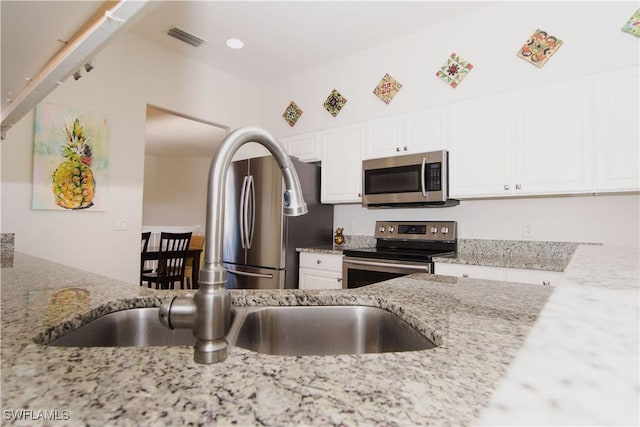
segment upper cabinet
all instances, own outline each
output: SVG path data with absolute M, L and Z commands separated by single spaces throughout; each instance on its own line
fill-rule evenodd
M 326 130 L 321 132 L 322 144 L 321 203 L 356 203 L 361 202 L 362 192 L 362 179 L 361 172 L 362 168 L 363 150 L 365 141 L 366 127 L 363 123 Z
M 513 134 L 513 106 L 514 98 L 506 95 L 478 99 L 454 104 L 449 107 L 449 128 L 450 142 L 449 147 L 450 177 L 450 196 L 455 198 L 512 195 L 517 188 L 514 181 Z
M 367 132 L 365 146 L 365 159 L 386 157 L 438 150 L 447 149 L 446 138 L 445 108 L 433 108 L 374 120 L 366 121 Z
M 321 147 L 321 139 L 320 132 L 315 132 L 306 134 L 290 137 L 283 140 L 283 144 L 288 154 L 297 158 L 303 162 L 313 162 L 320 161 L 322 152 Z
M 597 152 L 596 171 L 596 191 L 608 192 L 613 191 L 640 191 L 640 155 L 639 151 L 640 141 L 638 120 L 640 113 L 638 100 L 639 86 L 639 71 L 637 66 L 607 74 L 594 85 L 596 89 L 596 148 Z
M 584 78 L 520 90 L 516 94 L 515 147 L 515 189 L 529 195 L 583 193 L 592 190 L 592 111 L 593 101 L 588 83 Z

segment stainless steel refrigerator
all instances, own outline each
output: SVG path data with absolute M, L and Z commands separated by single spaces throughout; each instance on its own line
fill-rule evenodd
M 297 247 L 328 247 L 332 245 L 333 231 L 333 206 L 320 204 L 320 166 L 293 160 L 309 212 L 303 216 L 291 217 L 283 216 L 283 202 L 284 184 L 281 172 L 276 162 L 271 156 L 233 162 L 227 174 L 225 207 L 223 260 L 228 272 L 227 288 L 258 289 L 298 288 L 298 260 Z

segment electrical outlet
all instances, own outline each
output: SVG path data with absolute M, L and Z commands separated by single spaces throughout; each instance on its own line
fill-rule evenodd
M 534 235 L 533 227 L 532 227 L 531 223 L 527 222 L 524 222 L 523 225 L 523 237 L 533 237 Z

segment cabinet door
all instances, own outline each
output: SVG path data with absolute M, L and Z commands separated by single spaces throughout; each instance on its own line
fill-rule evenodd
M 488 97 L 454 104 L 449 107 L 449 124 L 450 142 L 449 146 L 450 182 L 450 195 L 455 198 L 512 195 L 513 191 L 513 151 L 512 108 L 513 96 L 502 96 Z
M 322 203 L 338 203 L 361 202 L 362 175 L 362 157 L 365 134 L 365 124 L 359 124 L 322 131 L 322 153 L 321 196 Z
M 401 116 L 394 116 L 390 117 L 368 121 L 366 125 L 365 159 L 407 154 L 408 148 L 404 143 L 403 132 L 403 121 Z
M 321 160 L 321 137 L 320 132 L 315 132 L 313 133 L 299 135 L 287 138 L 285 146 L 288 154 L 297 158 L 303 162 L 315 162 Z
M 584 79 L 575 80 L 535 87 L 519 91 L 516 100 L 516 194 L 545 194 L 578 193 L 592 190 L 591 170 L 591 116 L 589 106 L 593 101 L 587 83 Z
M 505 273 L 503 268 L 487 266 L 461 264 L 443 263 L 435 263 L 434 270 L 434 274 L 469 278 L 505 281 Z
M 404 137 L 404 143 L 403 148 L 407 147 L 409 152 L 416 153 L 432 151 L 436 151 L 448 148 L 447 134 L 446 129 L 446 110 L 443 108 L 433 108 L 409 113 L 405 115 Z
M 303 268 L 299 270 L 299 289 L 342 289 L 342 277 L 335 272 L 329 271 Z
M 600 191 L 636 191 L 640 190 L 639 151 L 640 144 L 639 123 L 640 112 L 639 105 L 639 71 L 637 67 L 606 74 L 600 78 L 598 84 L 598 96 L 596 120 L 597 176 L 597 182 L 596 189 Z
M 506 275 L 505 280 L 511 282 L 530 284 L 545 285 L 549 286 L 556 285 L 563 275 L 562 272 L 553 271 L 535 270 L 512 268 L 506 268 L 505 271 Z

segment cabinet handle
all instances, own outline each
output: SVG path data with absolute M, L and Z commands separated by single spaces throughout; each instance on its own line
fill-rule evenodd
M 521 184 L 516 184 L 516 189 L 521 189 Z
M 319 259 L 318 258 L 316 262 L 318 263 L 316 264 L 320 264 L 323 262 Z
M 504 190 L 510 190 L 510 185 L 504 185 Z
M 360 193 L 358 193 L 358 197 L 362 197 L 362 194 Z
M 400 147 L 396 147 L 396 151 L 399 152 L 400 152 L 401 148 L 400 150 Z
M 544 286 L 551 286 L 550 281 L 543 281 L 542 284 Z
M 408 147 L 406 146 L 404 146 L 404 151 L 408 151 Z
M 342 278 L 337 278 L 337 282 L 342 282 Z
M 469 276 L 469 275 L 465 273 L 465 274 L 462 275 L 463 278 L 468 278 Z

